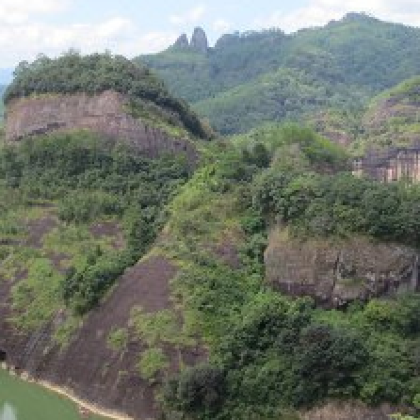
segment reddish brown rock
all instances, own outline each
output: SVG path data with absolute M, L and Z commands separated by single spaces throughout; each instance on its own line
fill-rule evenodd
M 59 131 L 89 130 L 109 138 L 119 139 L 151 157 L 156 157 L 163 153 L 185 153 L 190 161 L 194 161 L 196 157 L 196 151 L 194 145 L 189 139 L 175 138 L 170 136 L 163 131 L 150 125 L 138 118 L 134 118 L 125 111 L 128 101 L 123 95 L 113 91 L 107 91 L 94 96 L 90 96 L 85 94 L 44 96 L 18 99 L 8 104 L 6 117 L 5 134 L 7 142 L 15 142 L 29 136 L 41 135 Z
M 158 417 L 159 411 L 155 399 L 156 383 L 151 383 L 141 377 L 137 366 L 141 353 L 148 347 L 138 339 L 130 340 L 122 351 L 115 351 L 108 346 L 107 339 L 111 331 L 117 328 L 126 328 L 133 308 L 140 306 L 149 314 L 171 307 L 169 284 L 177 272 L 177 268 L 165 258 L 156 256 L 145 259 L 127 270 L 104 302 L 87 316 L 68 347 L 61 349 L 53 340 L 52 335 L 55 328 L 63 322 L 65 315 L 62 310 L 56 314 L 55 319 L 33 332 L 22 333 L 15 329 L 9 319 L 12 314 L 11 283 L 6 281 L 0 281 L 0 361 L 4 360 L 19 371 L 26 371 L 33 377 L 70 390 L 78 397 L 107 409 L 122 411 L 137 419 L 152 419 Z M 163 347 L 170 361 L 172 373 L 184 365 L 197 363 L 206 356 L 200 347 L 179 348 L 168 344 Z
M 303 241 L 289 237 L 286 229 L 279 228 L 272 231 L 265 255 L 266 276 L 268 280 L 274 287 L 287 294 L 295 296 L 311 296 L 319 303 L 329 307 L 344 305 L 355 300 L 367 300 L 373 297 L 389 295 L 405 290 L 416 291 L 419 287 L 419 265 L 418 252 L 411 248 L 401 245 L 389 243 L 377 243 L 363 237 L 355 237 L 345 240 L 312 239 Z

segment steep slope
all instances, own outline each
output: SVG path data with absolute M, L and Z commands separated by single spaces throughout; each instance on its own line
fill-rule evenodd
M 419 76 L 406 80 L 394 87 L 385 91 L 371 101 L 365 114 L 362 120 L 362 126 L 364 131 L 363 139 L 360 140 L 360 146 L 371 147 L 386 148 L 392 146 L 409 146 L 420 141 L 420 77 Z
M 19 372 L 27 372 L 32 378 L 45 380 L 64 388 L 85 400 L 141 418 L 154 417 L 157 411 L 154 393 L 154 382 L 165 365 L 172 373 L 202 356 L 194 342 L 170 341 L 165 348 L 165 353 L 157 353 L 155 341 L 144 338 L 139 330 L 140 315 L 162 317 L 166 330 L 173 328 L 173 336 L 180 337 L 177 318 L 168 318 L 165 314 L 172 305 L 169 294 L 169 283 L 177 271 L 176 264 L 163 257 L 146 255 L 165 221 L 165 206 L 175 192 L 189 177 L 190 169 L 185 157 L 175 155 L 152 159 L 140 155 L 131 148 L 83 133 L 60 134 L 23 141 L 19 146 L 7 146 L 0 151 L 0 348 L 8 364 Z
M 409 239 L 405 232 L 397 239 L 400 220 L 396 220 L 388 232 L 379 230 L 394 200 L 387 201 L 380 197 L 397 194 L 394 187 L 359 180 L 341 172 L 345 158 L 340 150 L 307 130 L 289 127 L 254 132 L 251 137 L 235 139 L 236 149 L 221 145 L 219 150 L 213 149 L 215 161 L 200 170 L 184 188 L 171 205 L 171 215 L 166 230 L 168 242 L 159 245 L 160 252 L 182 262 L 180 275 L 171 283 L 173 294 L 184 313 L 186 330 L 201 336 L 209 350 L 209 362 L 183 372 L 164 386 L 164 406 L 170 419 L 184 416 L 199 419 L 299 419 L 297 408 L 323 403 L 327 399 L 361 399 L 374 405 L 386 401 L 399 404 L 403 393 L 411 401 L 418 392 L 419 371 L 411 365 L 416 352 L 411 346 L 412 340 L 419 340 L 419 322 L 407 325 L 417 317 L 419 296 L 413 293 L 399 297 L 392 288 L 378 292 L 389 299 L 374 300 L 375 292 L 364 297 L 371 302 L 351 304 L 348 310 L 316 310 L 311 299 L 290 299 L 273 291 L 273 271 L 281 275 L 288 268 L 285 279 L 299 278 L 297 286 L 311 279 L 307 269 L 314 257 L 304 253 L 301 248 L 328 242 L 339 251 L 340 241 L 346 242 L 346 238 L 361 235 L 361 241 L 347 241 L 339 267 L 341 274 L 335 292 L 350 300 L 358 299 L 355 288 L 369 290 L 390 280 L 402 292 L 410 287 L 410 273 L 403 267 L 398 279 L 393 271 L 380 270 L 373 276 L 368 256 L 363 255 L 366 250 L 376 250 L 377 264 L 386 266 L 390 254 L 403 265 L 406 256 L 412 271 L 419 242 L 418 232 L 408 248 L 400 244 L 393 248 L 385 243 L 388 239 L 403 242 Z M 385 419 L 392 408 L 373 410 L 359 405 L 338 407 L 333 403 L 328 408 L 310 411 L 305 418 L 344 419 Z M 272 260 L 263 258 L 282 242 L 267 233 L 275 226 L 289 231 L 290 235 L 280 237 L 286 244 Z M 410 207 L 419 202 L 418 187 L 409 192 L 401 187 L 398 204 Z M 372 211 L 365 211 L 358 194 L 371 198 Z M 319 283 L 314 288 L 305 290 L 302 295 L 316 297 L 323 285 Z M 315 263 L 330 264 L 328 253 L 319 252 Z M 388 383 L 395 383 L 394 394 L 389 393 Z M 398 325 L 399 311 L 403 311 L 401 329 Z M 414 211 L 406 220 L 415 221 L 417 216 Z M 334 273 L 323 272 L 324 277 L 334 278 Z M 362 266 L 367 276 L 359 278 Z
M 127 149 L 82 134 L 61 134 L 3 149 L 0 153 L 1 232 L 0 253 L 0 352 L 9 364 L 70 389 L 78 395 L 109 408 L 125 411 L 136 418 L 190 418 L 196 420 L 300 419 L 332 413 L 327 419 L 385 419 L 390 409 L 372 409 L 360 403 L 344 405 L 337 417 L 334 401 L 324 409 L 307 410 L 331 399 L 348 400 L 359 399 L 369 406 L 387 402 L 412 408 L 418 393 L 419 298 L 416 294 L 398 295 L 410 285 L 404 262 L 414 255 L 419 244 L 418 213 L 419 189 L 377 184 L 341 173 L 347 166 L 347 155 L 341 148 L 306 129 L 292 126 L 266 128 L 228 142 L 206 143 L 205 160 L 189 181 L 190 170 L 184 159 L 173 156 L 152 160 L 139 156 Z M 385 270 L 372 277 L 370 264 L 360 260 L 355 271 L 348 252 L 341 262 L 341 291 L 372 287 L 392 279 L 396 287 L 379 291 L 389 299 L 377 300 L 373 294 L 347 296 L 348 302 L 361 297 L 371 302 L 358 302 L 347 310 L 324 310 L 314 305 L 311 290 L 296 300 L 276 291 L 271 250 L 283 243 L 270 233 L 274 228 L 285 229 L 291 235 L 285 248 L 295 251 L 291 262 L 274 257 L 280 275 L 289 263 L 302 268 L 309 257 L 298 248 L 315 240 L 333 245 L 359 234 L 371 249 L 381 249 L 377 242 L 392 241 L 402 257 L 399 278 Z M 308 273 L 298 274 L 296 282 L 304 282 Z M 389 254 L 377 252 L 377 257 L 387 261 Z
M 301 30 L 288 36 L 280 31 L 253 32 L 223 36 L 206 54 L 186 49 L 171 48 L 159 55 L 140 57 L 165 80 L 172 91 L 191 102 L 202 115 L 208 117 L 215 128 L 225 133 L 244 131 L 260 122 L 259 106 L 269 109 L 269 115 L 277 121 L 291 118 L 287 112 L 282 111 L 282 94 L 267 107 L 266 101 L 253 98 L 253 104 L 244 114 L 243 98 L 250 99 L 255 91 L 264 92 L 266 80 L 276 80 L 276 72 L 298 73 L 294 84 L 300 84 L 301 74 L 311 81 L 314 88 L 321 85 L 326 91 L 321 97 L 319 108 L 324 109 L 330 105 L 330 95 L 336 95 L 334 106 L 342 109 L 352 105 L 357 108 L 375 94 L 417 74 L 420 63 L 420 30 L 401 25 L 382 22 L 366 15 L 353 13 L 346 15 L 343 19 L 320 28 Z M 298 104 L 296 115 L 302 116 L 313 112 L 313 106 L 299 95 L 304 86 L 296 92 L 295 99 Z M 228 108 L 232 119 L 227 122 L 224 116 Z M 232 95 L 236 98 L 228 100 Z
M 84 56 L 71 52 L 55 60 L 42 56 L 30 65 L 23 65 L 16 70 L 16 77 L 5 93 L 4 99 L 8 109 L 5 133 L 7 141 L 17 141 L 28 136 L 44 134 L 51 132 L 86 129 L 114 139 L 122 139 L 151 156 L 155 156 L 166 151 L 186 152 L 191 161 L 194 156 L 194 146 L 190 140 L 194 138 L 208 139 L 211 135 L 211 130 L 205 127 L 185 103 L 170 96 L 164 85 L 144 66 L 136 65 L 122 57 L 114 57 L 108 54 Z
M 364 91 L 355 87 L 351 88 L 339 81 L 331 81 L 316 77 L 311 73 L 310 68 L 304 70 L 287 68 L 283 68 L 279 70 L 265 75 L 253 81 L 218 94 L 215 98 L 194 103 L 194 107 L 198 113 L 207 117 L 217 129 L 226 134 L 231 134 L 248 131 L 266 122 L 283 121 L 318 120 L 317 113 L 321 110 L 336 109 L 340 110 L 347 109 L 349 113 L 358 111 L 364 103 Z

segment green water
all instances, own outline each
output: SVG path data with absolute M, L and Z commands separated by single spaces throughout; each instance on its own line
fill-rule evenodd
M 11 376 L 5 371 L 0 368 L 0 420 L 80 420 L 81 417 L 75 404 L 69 400 L 43 389 L 39 386 L 33 384 L 29 384 L 21 380 Z M 105 418 L 92 415 L 89 419 L 94 420 L 105 420 Z

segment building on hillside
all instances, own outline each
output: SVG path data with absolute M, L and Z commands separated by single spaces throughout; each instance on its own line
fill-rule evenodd
M 402 148 L 391 148 L 384 151 L 369 151 L 364 157 L 353 160 L 353 174 L 357 176 L 366 176 L 379 181 L 388 183 L 394 181 L 405 180 L 412 183 L 420 183 L 420 142 L 408 147 Z

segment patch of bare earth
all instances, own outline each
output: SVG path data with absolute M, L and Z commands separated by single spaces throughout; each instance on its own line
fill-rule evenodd
M 90 228 L 90 232 L 95 239 L 99 239 L 105 237 L 113 238 L 112 244 L 115 249 L 122 249 L 124 246 L 124 238 L 122 230 L 118 223 L 114 221 L 106 221 L 104 222 L 98 222 L 93 224 Z
M 315 408 L 301 415 L 303 420 L 389 420 L 391 414 L 396 412 L 390 406 L 386 405 L 376 408 L 371 408 L 357 402 L 349 403 L 332 402 L 322 407 Z
M 31 220 L 31 221 L 27 223 L 28 237 L 24 244 L 30 247 L 40 249 L 43 245 L 43 238 L 55 228 L 58 224 L 56 218 L 50 214 L 45 215 L 45 216 L 35 220 Z

